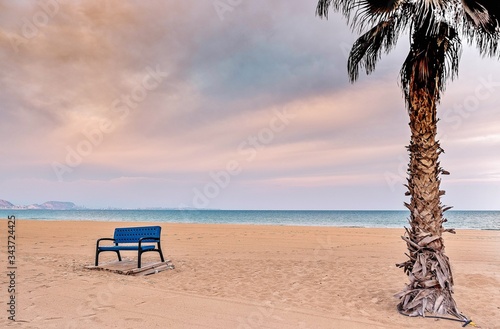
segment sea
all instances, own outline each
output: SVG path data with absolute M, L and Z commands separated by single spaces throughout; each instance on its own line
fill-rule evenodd
M 190 223 L 215 224 L 245 224 L 268 225 L 343 227 L 386 228 L 401 228 L 408 225 L 409 211 L 385 210 L 195 210 L 191 209 L 187 210 L 87 210 L 0 210 L 0 218 L 6 218 L 10 216 L 15 216 L 17 220 L 55 220 L 74 221 L 78 220 L 99 221 L 128 222 Z M 449 221 L 443 225 L 447 228 L 486 230 L 500 230 L 500 211 L 460 211 L 456 210 L 445 212 L 445 218 Z

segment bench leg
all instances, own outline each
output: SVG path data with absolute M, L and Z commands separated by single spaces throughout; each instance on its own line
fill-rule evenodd
M 96 249 L 95 264 L 95 266 L 98 266 L 98 262 L 99 254 L 100 253 L 97 247 Z
M 164 262 L 164 259 L 161 247 L 160 242 L 158 242 L 158 251 L 160 255 L 161 261 Z
M 163 262 L 165 261 L 164 258 L 161 248 L 160 244 L 158 242 L 158 249 L 154 250 L 146 250 L 144 251 L 138 250 L 138 268 L 141 268 L 141 258 L 143 253 L 150 251 L 156 251 L 160 254 L 161 262 Z
M 96 251 L 95 262 L 95 266 L 98 266 L 98 263 L 99 255 L 101 251 L 97 248 Z M 121 261 L 122 261 L 121 255 L 119 250 L 115 251 L 117 254 L 118 260 Z

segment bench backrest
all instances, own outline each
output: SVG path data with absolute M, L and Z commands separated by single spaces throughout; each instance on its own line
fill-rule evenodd
M 149 237 L 160 238 L 161 234 L 161 226 L 146 226 L 144 227 L 135 227 L 119 228 L 115 228 L 114 234 L 114 238 L 116 243 L 138 243 L 140 238 Z M 146 242 L 146 240 L 142 240 Z

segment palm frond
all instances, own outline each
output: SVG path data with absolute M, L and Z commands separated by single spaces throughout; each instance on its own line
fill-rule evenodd
M 388 52 L 396 45 L 399 34 L 396 23 L 396 19 L 393 19 L 381 22 L 357 39 L 352 48 L 348 60 L 348 72 L 351 82 L 354 82 L 359 77 L 359 68 L 364 67 L 367 74 L 369 74 L 374 71 L 377 61 L 380 59 L 382 51 Z
M 394 12 L 403 1 L 404 0 L 319 0 L 316 9 L 316 14 L 322 17 L 328 18 L 329 9 L 342 13 L 351 23 L 351 28 L 356 29 L 363 30 L 365 25 L 373 22 L 377 23 L 384 20 Z
M 461 0 L 463 9 L 463 33 L 469 42 L 469 43 L 477 46 L 481 54 L 484 55 L 491 56 L 500 55 L 499 43 L 500 35 L 500 2 L 480 0 Z
M 464 11 L 466 20 L 477 28 L 482 30 L 487 33 L 494 33 L 499 26 L 500 8 L 498 4 L 490 1 L 464 0 L 462 0 L 462 4 Z
M 331 7 L 334 11 L 338 11 L 347 16 L 350 10 L 350 5 L 351 5 L 353 1 L 345 0 L 318 0 L 318 3 L 316 9 L 316 14 L 321 17 L 328 18 L 329 10 Z M 355 3 L 356 0 L 354 0 Z
M 350 12 L 349 19 L 351 23 L 351 29 L 356 30 L 363 31 L 367 25 L 376 25 L 384 21 L 387 21 L 390 17 L 394 15 L 402 2 L 401 0 L 364 0 L 353 3 L 352 8 Z
M 361 4 L 360 7 L 366 7 L 366 11 L 367 10 L 372 13 L 387 13 L 393 11 L 397 6 L 400 1 L 398 0 L 365 0 L 366 4 Z
M 328 18 L 329 11 L 331 3 L 331 0 L 319 0 L 316 7 L 316 15 L 320 16 L 321 18 L 326 17 L 324 18 Z
M 461 0 L 420 0 L 418 1 L 411 1 L 413 4 L 413 11 L 412 15 L 413 17 L 412 26 L 414 31 L 425 29 L 428 35 L 438 34 L 439 30 L 440 22 L 447 21 L 447 17 L 450 16 L 450 13 L 455 12 L 456 2 Z
M 362 34 L 352 47 L 348 62 L 348 71 L 351 82 L 355 81 L 359 76 L 359 70 L 364 68 L 367 74 L 373 72 L 382 52 L 389 52 L 395 45 L 400 34 L 406 30 L 412 37 L 412 48 L 403 68 L 400 73 L 403 81 L 411 76 L 405 70 L 415 70 L 417 84 L 422 83 L 428 76 L 437 86 L 434 90 L 437 96 L 443 89 L 445 80 L 455 76 L 460 53 L 460 41 L 458 33 L 468 42 L 477 46 L 481 54 L 491 56 L 500 55 L 500 0 L 318 0 L 316 11 L 317 15 L 327 18 L 330 10 L 340 12 L 348 21 L 353 30 Z M 437 55 L 444 56 L 442 62 L 433 67 L 431 63 Z M 416 56 L 413 60 L 409 60 L 411 56 Z M 417 66 L 421 68 L 422 72 L 418 71 Z M 426 42 L 431 43 L 424 48 Z

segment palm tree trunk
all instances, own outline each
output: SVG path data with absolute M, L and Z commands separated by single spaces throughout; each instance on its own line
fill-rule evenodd
M 406 228 L 406 233 L 402 238 L 406 241 L 409 252 L 407 261 L 396 266 L 404 268 L 405 273 L 409 276 L 410 282 L 403 291 L 396 295 L 401 300 L 397 308 L 403 313 L 410 316 L 423 316 L 431 314 L 449 314 L 462 318 L 452 297 L 453 289 L 453 279 L 448 258 L 445 254 L 442 233 L 446 231 L 454 233 L 453 230 L 445 230 L 442 224 L 447 221 L 442 215 L 448 208 L 444 208 L 441 204 L 440 197 L 445 194 L 440 189 L 440 174 L 449 174 L 441 168 L 438 160 L 439 154 L 443 152 L 436 138 L 437 133 L 436 98 L 431 95 L 426 88 L 416 88 L 410 91 L 408 100 L 411 132 L 411 140 L 408 149 L 410 156 L 408 184 L 406 185 L 408 189 L 407 195 L 411 197 L 410 204 L 404 203 L 410 211 L 410 229 Z

